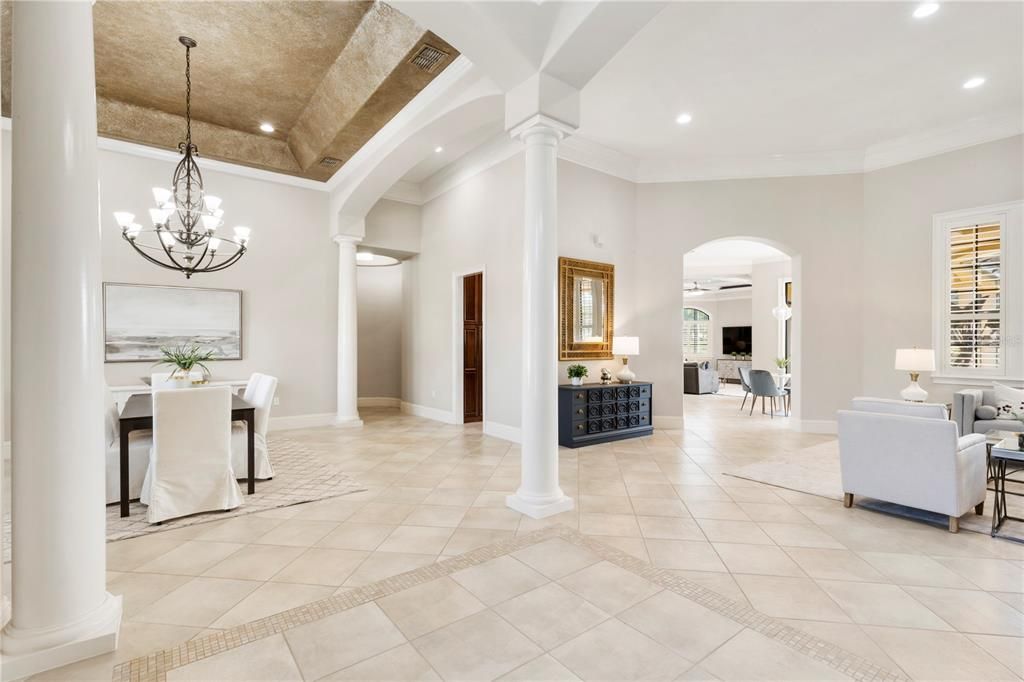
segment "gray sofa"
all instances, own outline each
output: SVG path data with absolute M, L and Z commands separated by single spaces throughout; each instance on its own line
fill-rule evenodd
M 699 394 L 718 393 L 720 386 L 718 371 L 710 368 L 710 363 L 685 362 L 683 368 L 684 394 Z
M 979 418 L 977 411 L 980 406 L 996 406 L 995 394 L 992 389 L 966 389 L 955 393 L 953 397 L 953 417 L 959 428 L 960 435 L 967 435 L 973 433 L 984 434 L 991 430 L 1014 431 L 1024 431 L 1024 422 L 1015 420 L 1001 419 L 989 419 Z

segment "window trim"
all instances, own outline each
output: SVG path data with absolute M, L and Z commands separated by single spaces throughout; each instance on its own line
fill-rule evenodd
M 937 368 L 931 378 L 934 383 L 959 384 L 989 386 L 994 382 L 1024 382 L 1024 260 L 1024 200 L 1016 201 L 942 213 L 933 215 L 932 237 L 932 346 L 936 350 Z M 954 368 L 949 366 L 949 334 L 950 260 L 949 245 L 951 232 L 954 228 L 997 222 L 1000 226 L 1000 268 L 1002 275 L 1000 302 L 1001 367 L 997 369 Z
M 714 323 L 712 314 L 707 310 L 696 305 L 688 304 L 684 303 L 681 315 L 683 316 L 682 323 L 683 344 L 681 344 L 682 353 L 684 360 L 690 355 L 695 359 L 712 359 L 716 357 L 715 350 L 715 345 Z M 692 353 L 688 354 L 682 347 L 685 343 L 686 338 L 685 329 L 686 322 L 685 317 L 685 309 L 693 309 L 707 315 L 708 335 L 708 352 L 705 354 Z

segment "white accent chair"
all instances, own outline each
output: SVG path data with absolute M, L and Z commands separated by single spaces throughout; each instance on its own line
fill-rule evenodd
M 273 478 L 274 472 L 270 461 L 266 438 L 271 410 L 278 382 L 276 377 L 255 372 L 250 378 L 242 397 L 249 403 L 255 406 L 254 440 L 255 444 L 255 478 L 262 480 Z M 237 421 L 232 424 L 232 465 L 237 478 L 247 478 L 247 435 L 245 422 Z
M 119 419 L 120 413 L 112 392 L 107 388 L 105 397 L 106 447 L 106 504 L 112 504 L 120 501 L 120 436 Z M 149 460 L 149 453 L 152 446 L 152 432 L 148 430 L 135 430 L 129 434 L 129 499 L 139 499 Z
M 944 405 L 869 398 L 855 398 L 851 409 L 838 411 L 840 460 L 845 507 L 852 507 L 854 495 L 860 495 L 949 516 L 949 532 L 958 532 L 960 517 L 973 507 L 977 514 L 982 515 L 986 493 L 986 455 L 985 436 L 977 433 L 959 437 L 957 424 L 949 419 Z
M 153 393 L 153 446 L 141 494 L 141 501 L 148 506 L 147 521 L 153 523 L 201 512 L 231 509 L 242 505 L 243 499 L 231 467 L 231 393 L 229 387 L 213 387 L 158 390 Z

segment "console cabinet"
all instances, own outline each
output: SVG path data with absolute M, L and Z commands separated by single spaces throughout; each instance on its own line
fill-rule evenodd
M 652 383 L 635 382 L 630 384 L 586 384 L 581 386 L 559 385 L 559 443 L 563 446 L 572 448 L 652 434 Z
M 752 361 L 749 359 L 720 358 L 716 360 L 716 368 L 719 374 L 720 380 L 735 383 L 740 383 L 739 368 L 744 367 L 749 370 L 752 366 Z

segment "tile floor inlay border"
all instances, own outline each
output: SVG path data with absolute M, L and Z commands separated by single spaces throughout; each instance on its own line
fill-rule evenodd
M 484 563 L 553 538 L 560 538 L 590 551 L 604 560 L 663 588 L 680 595 L 856 680 L 903 680 L 901 676 L 838 646 L 785 624 L 664 569 L 656 568 L 635 557 L 564 526 L 556 525 L 494 543 L 445 560 L 394 576 L 339 594 L 226 630 L 195 639 L 124 662 L 113 669 L 112 682 L 165 682 L 169 671 L 303 625 Z

